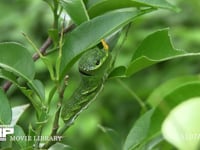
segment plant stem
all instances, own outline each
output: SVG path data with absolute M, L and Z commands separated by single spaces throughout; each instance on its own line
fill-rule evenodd
M 70 77 L 66 76 L 60 88 L 58 88 L 59 92 L 58 90 L 59 94 L 59 99 L 57 109 L 54 120 L 53 125 L 52 131 L 50 135 L 51 136 L 60 136 L 57 134 L 59 127 L 59 122 L 61 107 L 62 101 L 64 97 L 64 92 L 68 84 L 68 78 Z M 48 148 L 55 143 L 57 142 L 55 141 L 50 141 L 46 143 L 42 148 L 46 149 Z
M 46 51 L 48 48 L 52 43 L 52 41 L 50 37 L 48 37 L 44 43 L 42 45 L 39 50 L 40 50 L 40 53 L 44 55 L 46 54 Z M 36 53 L 38 52 L 34 53 L 32 57 L 34 61 L 37 61 L 40 57 L 38 53 Z
M 63 135 L 66 130 L 70 127 L 70 124 L 66 124 L 57 132 L 58 133 L 53 136 L 59 136 Z M 50 141 L 48 142 L 41 148 L 46 149 L 47 149 L 51 146 L 57 142 L 55 141 Z
M 40 124 L 38 128 L 37 131 L 38 129 L 37 133 L 37 137 L 40 137 L 42 133 L 42 126 Z M 40 140 L 36 140 L 35 143 L 35 149 L 37 149 L 35 150 L 40 149 Z
M 116 79 L 119 84 L 125 89 L 128 91 L 126 92 L 129 92 L 137 102 L 138 102 L 142 109 L 146 111 L 147 109 L 146 105 L 145 104 L 139 96 L 137 96 L 137 95 L 134 91 L 129 88 L 131 87 L 129 87 L 122 81 L 120 80 L 122 79 Z
M 63 20 L 63 24 L 60 34 L 60 39 L 58 45 L 59 43 L 59 50 L 57 59 L 56 64 L 55 70 L 56 74 L 56 80 L 59 81 L 60 72 L 60 68 L 62 55 L 63 42 L 64 28 L 64 22 Z
M 53 125 L 52 131 L 50 135 L 50 137 L 55 136 L 57 136 L 57 134 L 56 134 L 59 127 L 59 119 L 61 108 L 61 103 L 58 103 L 58 110 L 56 112 Z M 41 148 L 46 149 L 50 148 L 49 147 L 55 143 L 57 142 L 55 141 L 49 141 Z

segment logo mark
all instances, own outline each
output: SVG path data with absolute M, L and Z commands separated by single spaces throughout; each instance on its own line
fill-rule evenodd
M 14 133 L 14 128 L 8 125 L 0 125 L 0 141 L 6 141 L 6 136 Z

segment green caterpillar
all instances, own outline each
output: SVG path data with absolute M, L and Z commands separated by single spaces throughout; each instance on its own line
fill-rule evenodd
M 97 47 L 96 47 L 83 54 L 79 62 L 79 70 L 81 77 L 81 82 L 79 86 L 70 98 L 70 99 L 65 102 L 64 103 L 62 107 L 61 114 L 62 119 L 67 123 L 73 123 L 73 122 L 82 111 L 87 108 L 88 105 L 94 100 L 101 90 L 102 90 L 104 81 L 106 77 L 106 73 L 111 61 L 111 56 L 108 50 L 106 49 L 101 49 Z

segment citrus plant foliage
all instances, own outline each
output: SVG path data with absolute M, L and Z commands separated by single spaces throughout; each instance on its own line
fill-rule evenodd
M 147 15 L 155 13 L 161 10 L 165 10 L 175 14 L 179 11 L 179 8 L 164 0 L 54 0 L 44 0 L 39 3 L 45 3 L 52 12 L 53 20 L 52 27 L 46 30 L 48 38 L 41 48 L 31 39 L 31 35 L 23 34 L 27 44 L 22 44 L 16 41 L 0 42 L 0 75 L 2 86 L 0 93 L 0 125 L 13 125 L 15 132 L 12 136 L 29 136 L 34 137 L 47 136 L 51 137 L 62 136 L 62 141 L 23 140 L 11 141 L 7 136 L 7 141 L 0 143 L 2 149 L 66 149 L 71 149 L 70 143 L 66 140 L 70 134 L 68 136 L 68 130 L 76 122 L 76 118 L 81 118 L 83 110 L 91 106 L 91 101 L 98 100 L 98 96 L 107 85 L 106 83 L 115 80 L 119 81 L 118 86 L 126 86 L 122 79 L 130 78 L 135 74 L 149 67 L 159 63 L 184 58 L 199 57 L 200 53 L 177 49 L 173 46 L 171 37 L 169 33 L 170 28 L 155 29 L 143 39 L 137 47 L 132 46 L 131 59 L 125 64 L 119 61 L 124 52 L 122 51 L 121 47 L 129 32 L 128 28 L 135 20 Z M 140 106 L 140 113 L 126 137 L 122 137 L 120 142 L 115 141 L 116 145 L 120 143 L 119 149 L 127 150 L 150 149 L 159 148 L 168 149 L 175 147 L 183 150 L 188 149 L 194 150 L 198 148 L 199 139 L 193 141 L 189 138 L 190 134 L 198 134 L 200 130 L 198 118 L 199 111 L 198 106 L 200 102 L 200 81 L 198 75 L 191 75 L 171 79 L 154 89 L 152 93 L 145 99 L 141 100 L 135 97 Z M 10 96 L 17 90 L 27 98 L 25 104 L 20 104 L 16 106 L 12 106 Z M 65 94 L 71 85 L 71 76 L 72 69 L 81 78 L 80 81 L 70 93 L 71 97 Z M 50 86 L 43 80 L 39 78 L 38 71 L 37 60 L 45 66 L 44 68 L 47 72 L 45 78 Z M 22 126 L 20 122 L 25 121 L 23 115 L 29 115 L 30 111 L 27 110 L 32 110 L 33 119 L 28 122 L 28 128 Z M 101 127 L 103 131 L 114 139 L 109 129 Z M 87 122 L 87 117 L 81 121 Z M 75 64 L 79 62 L 78 69 Z M 32 57 L 32 53 L 33 48 L 35 51 Z M 117 93 L 114 90 L 111 94 Z

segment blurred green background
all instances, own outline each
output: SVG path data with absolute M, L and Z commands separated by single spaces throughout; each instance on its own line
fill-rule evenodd
M 152 90 L 169 79 L 180 76 L 196 74 L 200 73 L 200 62 L 198 57 L 187 57 L 161 63 L 157 65 L 148 68 L 135 74 L 135 75 L 129 78 L 121 80 L 128 87 L 124 87 L 118 79 L 111 79 L 107 82 L 103 91 L 98 98 L 78 119 L 66 134 L 65 142 L 76 150 L 81 150 L 85 149 L 90 150 L 120 150 L 123 143 L 129 131 L 133 124 L 139 116 L 141 109 L 131 92 L 126 89 L 128 88 L 135 92 L 144 102 Z M 133 22 L 126 39 L 120 50 L 121 51 L 116 63 L 119 64 L 127 64 L 131 58 L 130 57 L 145 37 L 156 30 L 169 27 L 172 40 L 175 47 L 181 49 L 191 52 L 200 52 L 200 0 L 194 0 L 186 1 L 184 0 L 170 0 L 169 2 L 175 4 L 182 9 L 179 13 L 172 12 L 165 10 L 158 10 L 158 11 L 139 18 Z M 31 47 L 22 35 L 23 32 L 30 36 L 30 37 L 39 48 L 47 37 L 48 29 L 51 28 L 53 19 L 52 13 L 46 3 L 41 0 L 0 0 L 0 42 L 11 41 L 16 41 L 22 43 L 29 49 L 32 54 L 34 52 Z M 52 84 L 49 80 L 49 75 L 46 69 L 42 63 L 39 61 L 35 63 L 37 71 L 37 78 L 42 80 L 48 90 Z M 78 85 L 78 81 L 79 77 L 76 65 L 75 65 L 69 74 L 69 85 L 67 88 L 66 97 L 68 97 Z M 14 106 L 28 103 L 27 99 L 18 91 L 13 87 L 9 92 L 9 97 L 11 100 L 11 105 Z M 34 121 L 33 109 L 29 108 L 19 121 L 19 124 L 25 129 L 26 133 L 29 121 Z

